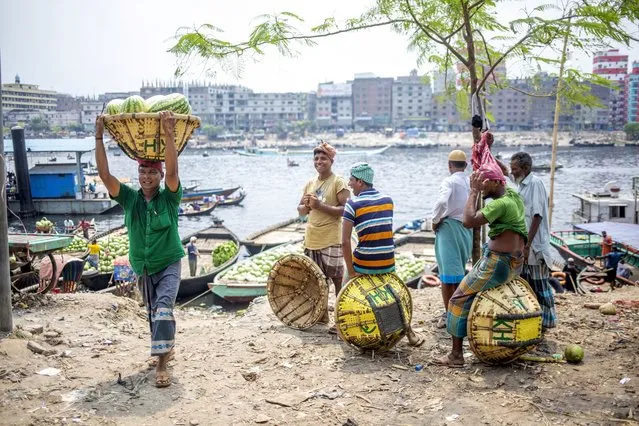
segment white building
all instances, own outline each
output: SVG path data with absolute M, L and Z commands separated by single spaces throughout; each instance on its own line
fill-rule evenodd
M 95 122 L 98 115 L 102 114 L 105 104 L 103 101 L 93 100 L 85 100 L 80 103 L 81 107 L 80 114 L 81 123 L 83 126 L 85 131 L 93 131 L 95 128 Z
M 308 117 L 307 110 L 307 94 L 303 93 L 252 93 L 249 97 L 247 106 L 241 109 L 249 115 L 249 124 L 251 129 L 262 129 L 267 130 L 279 127 L 285 128 L 292 122 L 304 120 Z
M 407 126 L 430 127 L 432 107 L 432 90 L 429 81 L 422 76 L 418 76 L 416 70 L 412 70 L 409 76 L 399 77 L 393 82 L 392 93 L 392 119 L 394 126 L 409 127 Z
M 80 123 L 81 117 L 80 111 L 48 111 L 45 113 L 45 117 L 50 127 L 50 128 L 57 127 L 64 128 L 68 128 L 73 125 L 76 125 Z
M 315 121 L 319 128 L 352 127 L 353 118 L 352 87 L 351 83 L 323 83 L 318 85 L 316 100 Z

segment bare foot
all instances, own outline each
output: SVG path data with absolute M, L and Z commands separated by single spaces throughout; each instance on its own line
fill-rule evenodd
M 159 357 L 157 356 L 151 356 L 147 362 L 150 367 L 155 367 L 158 365 L 158 361 Z M 175 358 L 175 348 L 173 348 L 166 354 L 167 358 L 166 362 L 170 361 L 173 361 Z
M 451 368 L 462 368 L 464 365 L 464 361 L 463 356 L 456 356 L 451 353 L 451 354 L 444 356 L 444 357 L 433 360 L 432 363 L 439 366 L 445 366 Z

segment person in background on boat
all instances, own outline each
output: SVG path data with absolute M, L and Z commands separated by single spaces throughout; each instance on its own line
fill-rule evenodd
M 523 251 L 528 239 L 523 201 L 517 192 L 507 186 L 505 177 L 501 169 L 487 150 L 490 144 L 488 131 L 482 135 L 480 143 L 473 147 L 473 161 L 477 170 L 470 177 L 470 191 L 468 200 L 464 208 L 463 225 L 468 228 L 477 228 L 489 223 L 488 242 L 484 245 L 482 256 L 472 269 L 464 278 L 450 300 L 448 306 L 447 329 L 452 338 L 452 349 L 449 354 L 439 359 L 433 360 L 435 364 L 450 367 L 460 367 L 464 366 L 463 347 L 463 339 L 467 334 L 467 324 L 469 312 L 475 297 L 479 292 L 500 286 L 511 281 L 520 274 L 523 263 Z M 476 209 L 479 196 L 492 199 L 480 210 Z
M 631 279 L 630 278 L 632 274 L 630 267 L 625 263 L 625 260 L 621 259 L 617 267 L 617 273 L 616 271 L 617 276 L 627 279 Z
M 307 182 L 303 189 L 303 194 L 297 208 L 298 212 L 301 216 L 308 215 L 308 220 L 305 232 L 304 245 L 304 253 L 318 265 L 328 279 L 332 280 L 336 296 L 341 289 L 344 269 L 341 237 L 342 217 L 344 206 L 350 195 L 349 191 L 343 178 L 334 174 L 332 168 L 336 153 L 335 149 L 328 143 L 322 142 L 313 150 L 313 163 L 318 175 Z M 328 322 L 328 311 L 321 321 Z
M 88 251 L 89 249 L 89 255 L 87 256 L 87 260 L 88 264 L 96 269 L 98 269 L 99 264 L 99 259 L 100 247 L 97 243 L 96 239 L 92 239 L 87 246 Z
M 567 291 L 576 292 L 577 290 L 577 279 L 580 272 L 579 268 L 577 267 L 573 258 L 568 258 L 567 262 L 562 271 L 566 274 L 565 277 L 565 288 Z
M 79 224 L 78 227 L 79 228 L 82 230 L 84 238 L 88 240 L 89 239 L 89 235 L 90 223 L 83 218 L 82 219 Z
M 617 268 L 620 262 L 625 255 L 617 246 L 613 246 L 612 252 L 601 256 L 597 256 L 597 259 L 605 259 L 605 264 L 606 280 L 611 286 L 611 290 L 615 287 L 617 272 Z
M 93 181 L 88 184 L 88 192 L 91 193 L 95 193 L 96 191 L 96 185 Z
M 196 212 L 201 210 L 201 208 L 199 204 L 199 203 L 195 202 L 197 203 L 193 203 L 193 210 L 196 211 Z
M 391 198 L 381 193 L 373 187 L 374 172 L 368 163 L 361 162 L 351 165 L 348 185 L 352 190 L 354 197 L 347 201 L 343 213 L 342 237 L 343 256 L 347 271 L 346 281 L 361 275 L 375 275 L 395 272 L 394 252 L 395 248 L 392 229 L 394 205 Z M 411 346 L 420 346 L 425 339 L 415 334 L 410 326 L 406 333 Z M 354 228 L 358 238 L 357 246 L 353 249 L 351 245 L 351 237 Z
M 612 252 L 613 245 L 613 241 L 611 236 L 607 234 L 607 232 L 602 230 L 601 256 L 605 256 L 610 253 Z
M 199 256 L 200 256 L 198 248 L 195 244 L 197 239 L 195 236 L 191 236 L 189 243 L 186 247 L 187 248 L 188 260 L 190 272 L 190 277 L 195 277 L 197 269 L 197 261 Z
M 519 194 L 523 200 L 525 209 L 526 224 L 528 228 L 528 241 L 524 250 L 524 266 L 522 276 L 530 285 L 534 291 L 542 309 L 542 329 L 555 328 L 557 320 L 554 297 L 551 287 L 548 281 L 550 277 L 550 267 L 552 263 L 552 256 L 550 250 L 550 236 L 548 204 L 549 203 L 548 194 L 543 181 L 532 172 L 533 160 L 527 152 L 517 152 L 511 158 L 510 166 L 512 175 L 518 187 Z
M 99 174 L 111 197 L 123 207 L 129 238 L 129 260 L 132 268 L 138 277 L 142 288 L 151 332 L 151 356 L 157 357 L 155 386 L 164 387 L 171 385 L 171 378 L 167 369 L 167 363 L 174 357 L 175 331 L 175 322 L 173 311 L 180 282 L 181 270 L 181 259 L 185 254 L 178 231 L 178 208 L 183 192 L 178 173 L 178 155 L 174 141 L 175 121 L 171 112 L 160 112 L 160 123 L 165 135 L 165 174 L 161 161 L 138 160 L 138 179 L 140 187 L 137 191 L 123 183 L 110 173 L 108 161 L 103 142 L 104 116 L 99 116 L 96 121 L 96 161 Z M 159 185 L 164 177 L 164 189 Z
M 467 166 L 467 156 L 462 150 L 452 150 L 448 156 L 448 168 L 450 175 L 444 179 L 440 185 L 440 194 L 433 210 L 432 227 L 436 234 L 435 241 L 435 251 L 438 267 L 439 278 L 442 282 L 441 290 L 445 311 L 438 321 L 437 328 L 445 328 L 448 302 L 466 273 L 465 266 L 472 253 L 472 230 L 464 227 L 462 221 L 464 208 L 470 191 L 469 178 L 464 172 Z
M 70 234 L 76 229 L 75 225 L 72 219 L 68 219 L 64 221 L 65 229 L 65 233 Z

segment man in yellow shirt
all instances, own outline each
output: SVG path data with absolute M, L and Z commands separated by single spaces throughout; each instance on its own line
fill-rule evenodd
M 89 254 L 87 258 L 87 262 L 93 267 L 97 269 L 99 264 L 99 257 L 100 247 L 97 243 L 95 239 L 94 239 L 87 245 L 88 251 L 89 249 Z
M 348 188 L 344 179 L 334 174 L 332 168 L 336 151 L 329 143 L 321 142 L 314 150 L 314 165 L 318 175 L 306 183 L 302 197 L 297 208 L 299 215 L 308 215 L 308 222 L 306 227 L 304 244 L 305 254 L 315 261 L 324 273 L 333 283 L 337 295 L 340 291 L 344 272 L 344 267 L 341 240 L 341 228 L 344 206 L 350 195 Z

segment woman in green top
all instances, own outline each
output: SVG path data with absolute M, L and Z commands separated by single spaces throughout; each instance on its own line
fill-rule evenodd
M 447 323 L 448 332 L 452 335 L 453 345 L 451 353 L 435 361 L 436 364 L 452 367 L 462 367 L 464 363 L 462 347 L 463 339 L 466 335 L 468 314 L 477 293 L 509 282 L 518 275 L 523 263 L 523 252 L 527 237 L 524 207 L 520 195 L 505 185 L 505 180 L 485 179 L 483 174 L 475 172 L 471 175 L 470 182 L 471 189 L 463 214 L 463 225 L 468 228 L 474 228 L 489 224 L 489 233 L 490 241 L 485 245 L 482 256 L 470 272 L 466 275 L 449 301 Z M 492 199 L 482 210 L 476 210 L 479 195 Z

